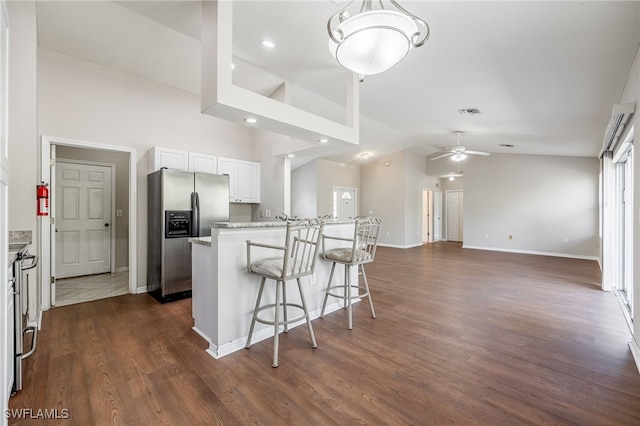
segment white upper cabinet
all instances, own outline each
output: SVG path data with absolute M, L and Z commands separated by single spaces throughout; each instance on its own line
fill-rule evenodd
M 217 174 L 217 157 L 212 155 L 189 152 L 188 156 L 189 166 L 188 170 L 195 172 L 204 172 L 213 174 Z
M 158 170 L 164 167 L 170 169 L 182 170 L 186 171 L 189 170 L 189 153 L 186 151 L 174 149 L 158 147 L 153 147 L 150 152 L 149 158 L 150 162 L 149 169 L 150 173 Z
M 218 165 L 217 169 L 219 174 L 225 174 L 229 176 L 229 186 L 230 184 L 229 193 L 230 201 L 237 202 L 237 187 L 238 167 L 237 169 L 238 160 L 229 158 L 218 157 Z
M 170 169 L 217 174 L 224 174 L 229 175 L 230 189 L 230 202 L 241 203 L 260 203 L 260 164 L 255 162 L 222 157 L 169 148 L 157 147 L 152 147 L 149 153 L 149 173 L 156 171 L 164 167 Z
M 260 163 L 221 157 L 218 157 L 218 174 L 229 174 L 230 190 L 230 201 L 240 203 L 260 203 Z
M 163 168 L 197 172 L 203 172 L 217 174 L 217 157 L 212 155 L 190 152 L 176 149 L 160 147 L 154 147 L 150 150 L 149 161 L 150 159 L 149 170 L 150 173 Z

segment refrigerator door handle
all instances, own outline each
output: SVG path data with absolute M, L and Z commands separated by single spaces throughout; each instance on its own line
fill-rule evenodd
M 200 215 L 199 200 L 199 196 L 197 192 L 192 192 L 192 209 L 193 213 L 192 222 L 192 230 L 191 235 L 194 237 L 199 237 L 199 229 Z

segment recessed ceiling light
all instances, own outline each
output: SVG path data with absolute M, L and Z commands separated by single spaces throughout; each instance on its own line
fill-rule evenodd
M 368 159 L 370 156 L 370 154 L 368 153 L 362 153 L 360 156 L 361 159 Z
M 245 118 L 244 120 L 246 123 L 253 124 L 257 123 L 258 120 L 254 118 Z
M 450 181 L 454 181 L 455 179 L 455 177 L 453 176 L 449 176 L 448 179 Z
M 318 140 L 321 143 L 327 143 L 328 141 L 328 139 L 326 138 L 322 138 Z
M 293 154 L 288 154 L 289 159 L 290 158 L 294 158 L 296 156 Z
M 269 40 L 264 40 L 261 42 L 264 47 L 269 48 L 273 48 L 275 47 L 275 43 L 273 41 Z
M 475 115 L 480 114 L 480 111 L 476 108 L 465 108 L 461 109 L 458 109 L 458 112 L 462 115 Z

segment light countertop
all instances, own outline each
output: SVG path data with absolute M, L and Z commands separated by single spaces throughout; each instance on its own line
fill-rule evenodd
M 285 227 L 287 222 L 278 220 L 273 221 L 251 222 L 220 222 L 212 223 L 212 228 L 226 229 L 245 228 L 254 228 L 277 227 Z M 354 223 L 354 219 L 329 219 L 324 221 L 326 225 L 339 224 Z

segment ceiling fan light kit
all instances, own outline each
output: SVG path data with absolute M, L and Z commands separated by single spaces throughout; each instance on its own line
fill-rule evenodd
M 372 10 L 372 0 L 363 0 L 359 13 L 352 16 L 347 10 L 354 1 L 350 1 L 347 5 L 330 17 L 327 23 L 327 29 L 329 36 L 329 50 L 340 65 L 362 76 L 378 74 L 389 69 L 404 59 L 412 47 L 421 47 L 428 39 L 431 32 L 427 23 L 400 6 L 395 0 L 388 0 L 396 10 L 385 9 L 382 0 L 377 1 L 382 9 Z
M 468 157 L 468 154 L 485 156 L 489 156 L 491 154 L 487 152 L 477 151 L 471 151 L 460 145 L 460 135 L 464 132 L 460 131 L 453 132 L 457 135 L 457 144 L 455 147 L 445 150 L 439 155 L 430 159 L 431 161 L 450 156 L 453 161 L 458 162 L 462 161 Z

